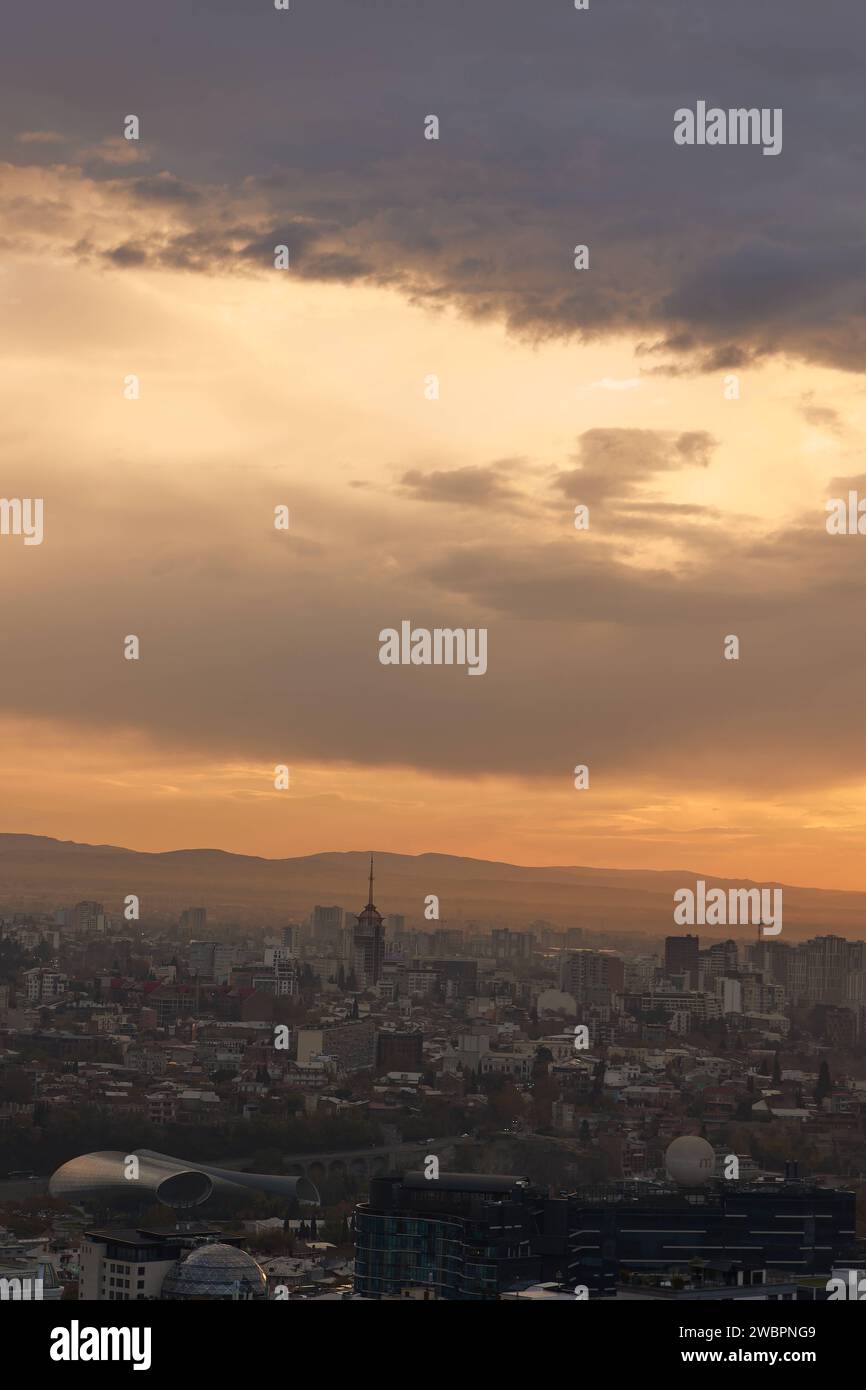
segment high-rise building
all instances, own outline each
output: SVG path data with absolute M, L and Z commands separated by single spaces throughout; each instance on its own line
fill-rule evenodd
M 423 1296 L 447 1300 L 494 1300 L 514 1282 L 556 1278 L 573 1281 L 579 1264 L 581 1280 L 595 1293 L 614 1293 L 616 1269 L 612 1258 L 613 1242 L 605 1230 L 612 1225 L 613 1213 L 593 1212 L 589 1221 L 565 1199 L 554 1201 L 523 1177 L 444 1173 L 432 1182 L 419 1172 L 371 1180 L 369 1201 L 356 1207 L 355 1291 L 371 1299 Z
M 611 994 L 623 992 L 624 984 L 624 964 L 622 958 L 613 951 L 582 949 L 563 955 L 560 965 L 560 989 L 569 994 L 580 1004 L 606 1005 L 610 1003 Z
M 190 975 L 210 980 L 214 978 L 214 956 L 219 943 L 214 940 L 194 940 L 189 943 L 188 956 L 188 969 Z
M 730 975 L 736 973 L 739 967 L 738 950 L 737 942 L 731 939 L 715 943 L 706 950 L 699 953 L 699 961 L 702 966 L 705 977 L 712 978 L 722 975 Z
M 314 941 L 317 945 L 332 944 L 336 941 L 342 928 L 344 916 L 343 909 L 338 906 L 327 906 L 315 905 L 312 911 L 310 919 L 310 925 Z
M 368 903 L 356 920 L 356 924 L 353 930 L 354 966 L 355 977 L 360 988 L 369 988 L 377 985 L 381 977 L 384 959 L 384 936 L 383 919 L 373 903 L 373 859 L 371 855 Z
M 787 988 L 789 983 L 791 963 L 795 955 L 795 948 L 788 944 L 775 940 L 761 940 L 748 944 L 747 957 L 752 967 L 762 972 L 767 980 Z
M 692 989 L 697 989 L 699 984 L 699 936 L 684 935 L 682 936 L 669 936 L 665 938 L 665 974 L 669 977 L 681 975 L 687 976 L 686 987 Z
M 493 929 L 491 933 L 491 944 L 494 957 L 501 960 L 530 960 L 535 944 L 535 938 L 532 932 L 512 932 L 509 928 Z
M 866 964 L 866 943 L 830 935 L 811 939 L 796 946 L 789 957 L 789 991 L 794 1004 L 815 1004 L 820 1003 L 841 1005 L 860 1002 L 856 997 L 856 986 L 862 981 Z
M 206 931 L 207 912 L 205 907 L 190 907 L 182 911 L 179 924 L 181 933 L 191 936 L 202 934 Z
M 233 944 L 220 942 L 215 945 L 213 960 L 213 979 L 216 984 L 227 984 L 231 977 L 232 969 L 238 958 L 239 948 Z
M 462 929 L 450 928 L 440 928 L 433 933 L 433 955 L 439 957 L 451 956 L 462 952 L 464 943 L 464 935 Z
M 299 955 L 300 947 L 300 927 L 296 924 L 287 924 L 282 929 L 282 945 L 288 952 L 289 956 L 296 957 Z
M 84 934 L 99 934 L 106 930 L 107 923 L 104 906 L 100 903 L 92 901 L 81 901 L 72 909 L 70 917 L 70 927 L 73 932 Z

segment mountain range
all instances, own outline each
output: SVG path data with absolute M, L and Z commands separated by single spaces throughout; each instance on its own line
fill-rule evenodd
M 704 878 L 708 888 L 782 887 L 785 925 L 776 940 L 801 940 L 816 933 L 866 937 L 866 894 L 721 878 L 696 870 L 653 871 L 566 866 L 531 867 L 436 853 L 409 855 L 376 850 L 331 852 L 273 860 L 212 849 L 190 849 L 153 853 L 106 845 L 90 845 L 33 835 L 0 833 L 0 915 L 18 911 L 52 911 L 85 898 L 102 902 L 111 915 L 121 916 L 124 897 L 134 893 L 140 900 L 141 919 L 175 917 L 187 906 L 206 906 L 209 922 L 272 925 L 301 919 L 317 904 L 335 905 L 359 913 L 367 899 L 370 852 L 374 854 L 374 899 L 380 912 L 404 914 L 408 924 L 435 929 L 437 921 L 425 921 L 425 899 L 434 894 L 439 900 L 439 925 L 505 925 L 518 929 L 543 919 L 560 928 L 583 926 L 589 938 L 641 933 L 655 937 L 692 930 L 704 938 L 757 935 L 757 928 L 682 928 L 673 924 L 673 893 Z

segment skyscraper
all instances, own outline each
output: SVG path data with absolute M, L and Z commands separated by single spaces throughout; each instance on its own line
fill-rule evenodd
M 688 976 L 687 987 L 697 990 L 699 982 L 699 938 L 695 935 L 665 937 L 665 975 L 669 977 L 682 974 Z
M 353 933 L 354 957 L 354 971 L 359 987 L 368 988 L 377 984 L 381 976 L 384 957 L 384 941 L 383 918 L 373 904 L 373 859 L 371 854 L 368 903 L 358 918 Z
M 179 926 L 181 933 L 196 936 L 206 931 L 207 912 L 205 907 L 191 907 L 183 910 L 180 917 Z

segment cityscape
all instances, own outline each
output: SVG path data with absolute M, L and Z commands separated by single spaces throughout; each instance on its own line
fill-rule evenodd
M 866 214 L 862 128 L 866 6 L 858 0 L 128 0 L 44 0 L 5 7 L 0 76 L 0 1329 L 33 1376 L 97 1361 L 133 1371 L 258 1379 L 356 1368 L 349 1349 L 294 1336 L 301 1305 L 354 1305 L 366 1336 L 392 1305 L 463 1305 L 494 1304 L 566 1304 L 578 1353 L 628 1381 L 713 1365 L 857 1364 L 857 1326 L 830 1304 L 866 1301 L 866 464 Z M 432 1346 L 453 1376 L 459 1348 L 443 1337 Z
M 279 927 L 210 929 L 207 906 L 189 906 L 158 926 L 92 899 L 40 913 L 3 913 L 0 933 L 0 1276 L 8 1296 L 91 1301 L 401 1300 L 828 1301 L 847 1296 L 866 1256 L 866 942 L 826 933 L 792 943 L 755 935 L 618 933 L 613 947 L 602 929 L 536 919 L 519 928 L 481 920 L 451 924 L 430 894 L 413 917 L 387 911 L 389 894 L 372 853 L 355 909 L 323 903 Z

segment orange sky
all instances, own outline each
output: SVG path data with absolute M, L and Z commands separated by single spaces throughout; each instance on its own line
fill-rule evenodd
M 833 480 L 859 474 L 863 409 L 857 377 L 780 358 L 739 373 L 740 399 L 725 399 L 725 374 L 650 375 L 638 335 L 539 343 L 378 287 L 320 283 L 265 269 L 242 275 L 99 264 L 68 249 L 83 237 L 100 246 L 171 221 L 172 211 L 132 208 L 112 183 L 93 183 L 75 166 L 33 169 L 23 164 L 3 174 L 14 245 L 0 276 L 5 495 L 45 497 L 45 542 L 38 548 L 0 537 L 4 671 L 0 700 L 4 760 L 0 829 L 154 850 L 207 845 L 273 857 L 371 846 L 410 853 L 433 850 L 527 863 L 669 868 L 841 888 L 865 888 L 866 762 L 862 756 L 856 538 L 829 540 L 822 523 Z M 487 627 L 488 674 L 381 667 L 377 633 L 405 618 L 428 625 Z M 591 506 L 590 532 L 575 533 L 572 509 L 582 500 Z M 741 635 L 740 662 L 721 659 L 726 634 Z M 291 507 L 290 533 L 273 531 L 275 505 Z M 141 661 L 123 661 L 123 637 L 140 636 Z M 590 790 L 573 790 L 572 767 L 590 765 Z M 141 400 L 123 399 L 127 373 L 141 377 Z M 273 768 L 291 766 L 290 790 L 273 789 Z M 425 400 L 424 377 L 437 373 L 442 398 Z M 56 199 L 61 225 L 32 211 Z

